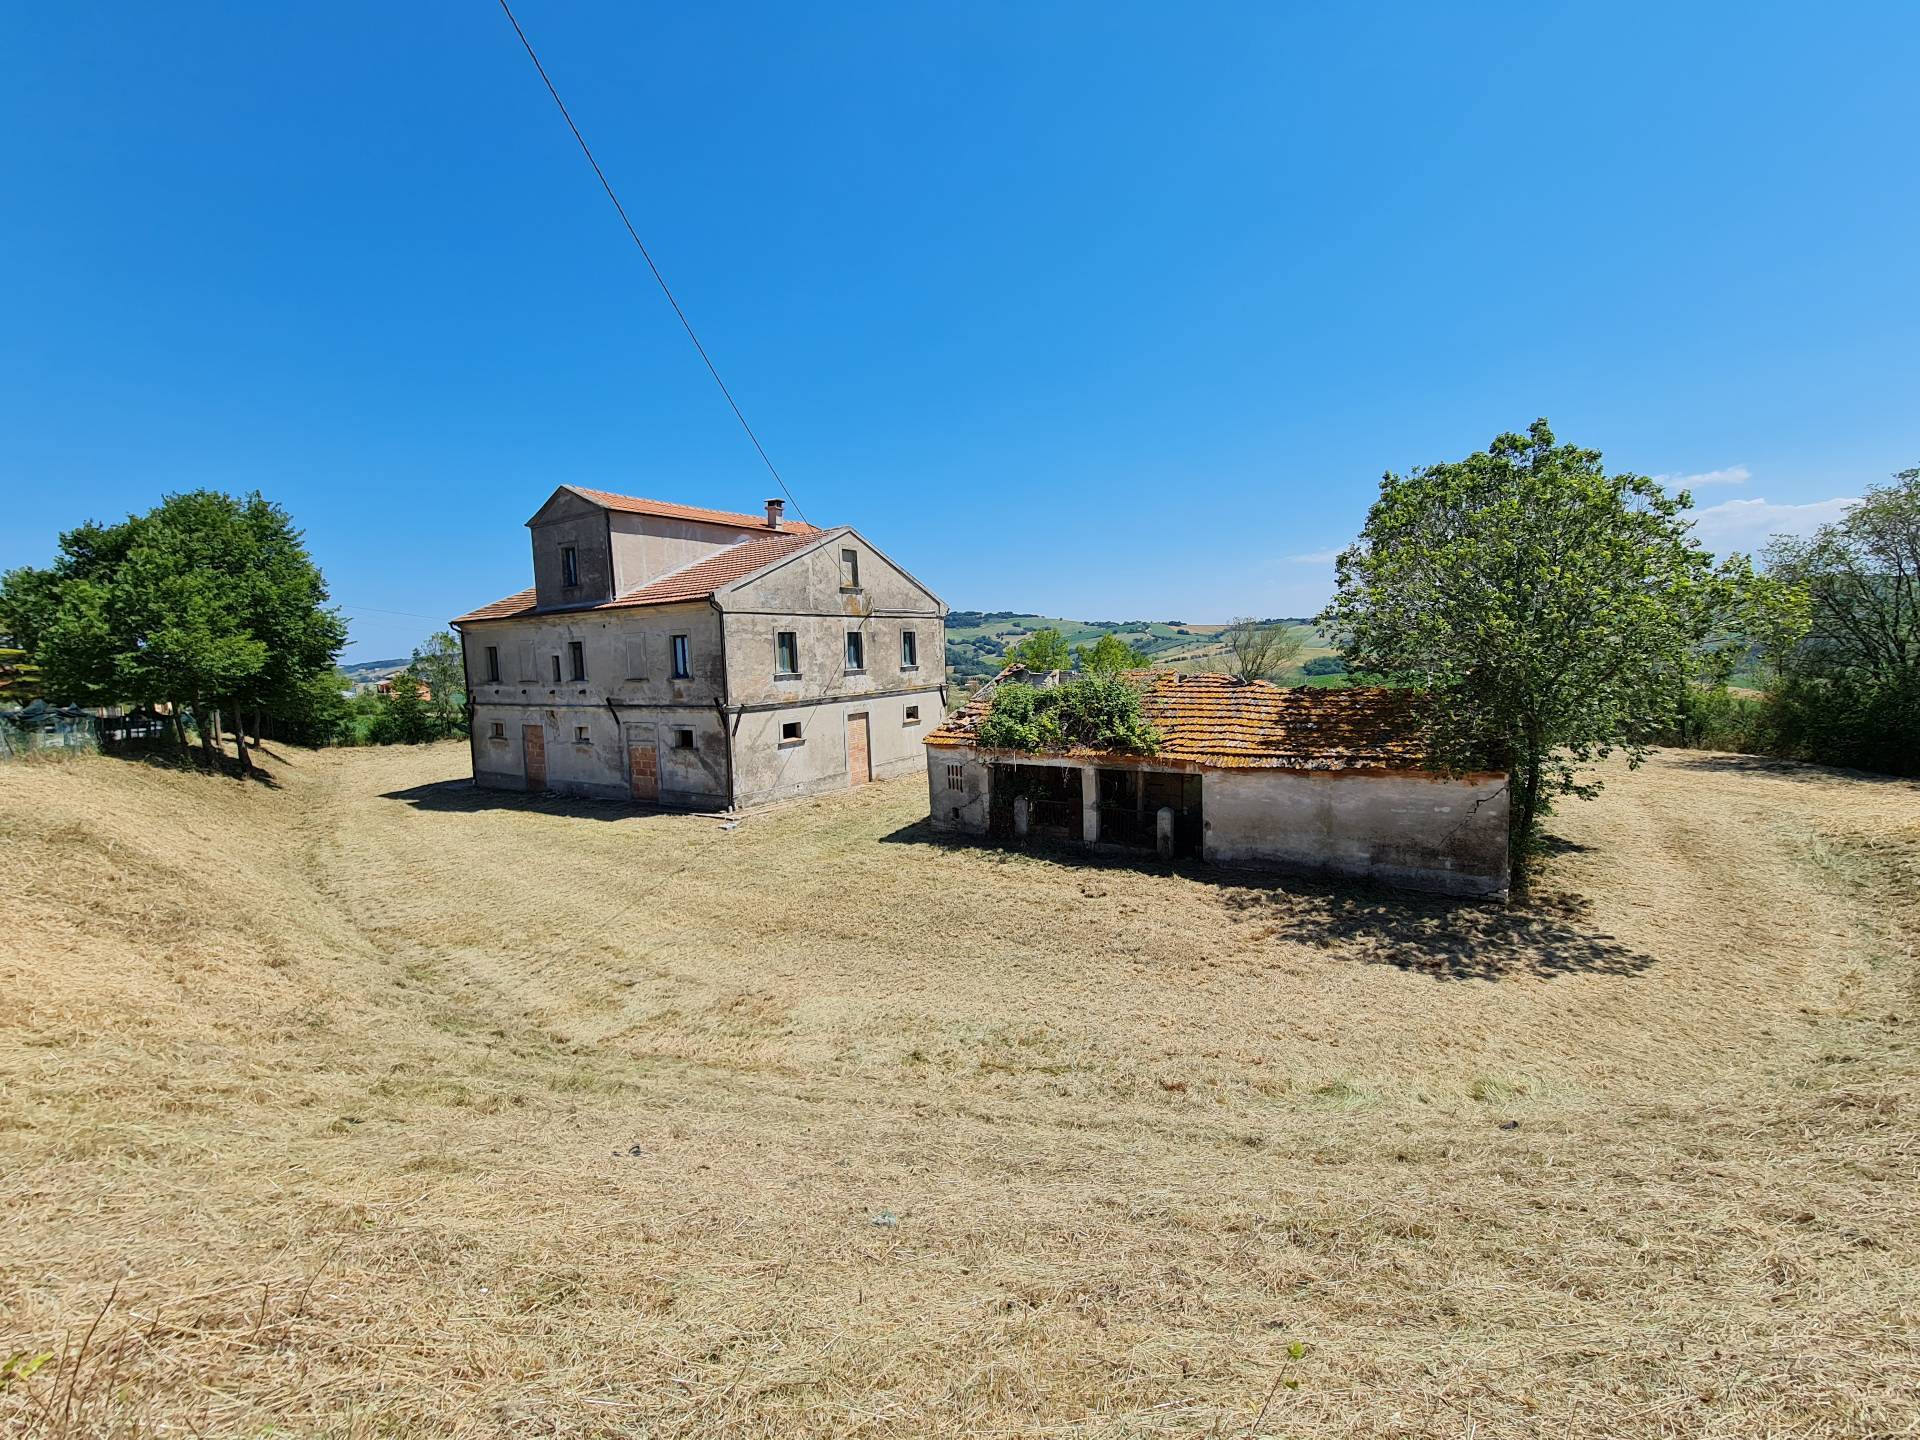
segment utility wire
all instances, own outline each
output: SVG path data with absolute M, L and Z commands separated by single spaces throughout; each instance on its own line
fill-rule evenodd
M 803 522 L 810 523 L 729 390 L 682 308 L 638 233 L 623 206 L 506 0 L 498 0 L 501 7 L 626 229 L 714 380 L 761 459 Z

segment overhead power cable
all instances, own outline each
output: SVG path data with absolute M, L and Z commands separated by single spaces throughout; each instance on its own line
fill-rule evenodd
M 506 0 L 499 0 L 500 5 L 581 150 L 614 207 L 620 219 L 733 413 L 758 454 L 801 520 L 810 523 L 730 391 L 641 238 L 621 202 Z

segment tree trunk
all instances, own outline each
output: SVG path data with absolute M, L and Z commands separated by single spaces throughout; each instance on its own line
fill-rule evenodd
M 173 735 L 177 749 L 184 755 L 188 749 L 182 714 L 182 705 L 176 701 L 170 704 L 169 717 Z
M 251 731 L 252 743 L 255 748 L 260 747 L 262 740 L 262 711 L 257 705 L 252 712 L 252 720 Z
M 1539 808 L 1542 765 L 1541 756 L 1530 750 L 1524 760 L 1518 818 L 1512 828 L 1512 861 L 1516 879 L 1522 879 L 1530 868 Z
M 217 711 L 203 704 L 197 704 L 192 708 L 200 736 L 203 765 L 210 772 L 218 771 L 219 761 L 216 746 L 215 728 L 217 724 Z
M 233 728 L 239 771 L 242 776 L 251 774 L 252 766 L 245 733 L 245 714 L 237 702 L 233 708 Z

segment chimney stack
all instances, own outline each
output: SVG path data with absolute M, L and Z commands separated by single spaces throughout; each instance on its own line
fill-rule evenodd
M 785 502 L 780 499 L 768 498 L 765 503 L 766 509 L 766 523 L 768 528 L 776 531 L 781 529 L 783 511 Z

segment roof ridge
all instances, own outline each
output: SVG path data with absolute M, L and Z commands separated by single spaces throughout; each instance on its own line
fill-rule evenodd
M 783 520 L 778 530 L 768 528 L 764 516 L 608 491 L 571 483 L 563 483 L 560 487 L 601 508 L 627 513 L 651 514 L 665 518 L 681 518 L 772 534 L 817 533 L 821 528 L 802 520 Z

